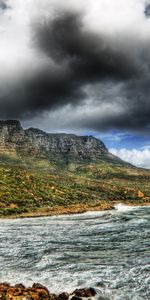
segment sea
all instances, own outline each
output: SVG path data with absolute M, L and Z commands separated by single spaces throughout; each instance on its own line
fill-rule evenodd
M 8 282 L 12 284 L 21 283 L 27 286 L 31 286 L 35 282 L 39 282 L 47 287 L 50 291 L 57 294 L 63 291 L 72 292 L 75 288 L 94 287 L 97 293 L 96 298 L 100 300 L 137 300 L 150 299 L 150 206 L 136 207 L 126 206 L 122 204 L 117 204 L 113 210 L 100 212 L 90 212 L 79 214 L 36 218 L 16 219 L 14 220 L 0 219 L 0 282 Z

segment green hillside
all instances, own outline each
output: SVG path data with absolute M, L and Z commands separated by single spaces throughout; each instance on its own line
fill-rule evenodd
M 29 169 L 29 162 L 21 166 L 18 165 L 7 160 L 7 164 L 3 161 L 0 166 L 0 216 L 3 217 L 13 216 L 50 215 L 52 214 L 80 212 L 88 210 L 109 209 L 113 207 L 114 203 L 119 202 L 123 202 L 127 204 L 141 205 L 150 203 L 150 171 L 142 169 L 103 162 L 95 164 L 93 163 L 90 164 L 72 163 L 64 167 L 55 167 L 44 160 L 32 162 Z

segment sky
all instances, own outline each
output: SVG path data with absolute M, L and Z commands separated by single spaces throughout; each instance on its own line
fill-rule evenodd
M 0 0 L 0 119 L 19 119 L 24 127 L 37 127 L 50 132 L 65 132 L 83 135 L 90 134 L 103 140 L 111 152 L 138 166 L 150 168 L 150 63 L 150 1 L 140 0 L 60 0 Z

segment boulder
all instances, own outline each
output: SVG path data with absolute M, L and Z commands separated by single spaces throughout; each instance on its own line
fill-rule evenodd
M 69 296 L 70 295 L 66 292 L 64 292 L 60 294 L 59 293 L 58 300 L 68 300 Z
M 73 294 L 78 297 L 92 297 L 96 295 L 96 292 L 94 288 L 90 288 L 84 289 L 85 288 L 81 289 L 77 289 L 71 294 Z

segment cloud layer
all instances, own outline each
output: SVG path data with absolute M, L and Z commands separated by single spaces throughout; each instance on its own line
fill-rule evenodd
M 125 148 L 119 149 L 111 148 L 110 151 L 112 153 L 115 155 L 116 155 L 125 161 L 126 161 L 138 167 L 142 167 L 145 168 L 150 169 L 150 149 L 146 148 L 148 149 L 141 150 L 133 149 L 132 150 L 126 149 Z
M 0 9 L 6 12 L 0 17 L 0 31 L 1 35 L 0 48 L 0 62 L 2 67 L 0 71 L 0 118 L 17 118 L 22 119 L 43 118 L 43 115 L 48 116 L 49 127 L 53 126 L 53 119 L 57 120 L 57 127 L 61 127 L 63 122 L 65 128 L 73 128 L 100 131 L 113 128 L 139 132 L 150 132 L 150 126 L 150 55 L 149 51 L 150 43 L 150 28 L 149 11 L 150 4 L 144 1 L 132 0 L 128 3 L 122 0 L 94 1 L 66 1 L 46 0 L 28 1 L 24 2 L 19 0 L 9 1 L 2 0 L 0 4 Z

